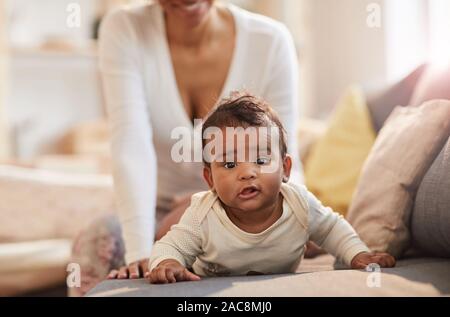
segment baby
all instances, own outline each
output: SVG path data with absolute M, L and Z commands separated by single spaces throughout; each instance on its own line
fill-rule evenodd
M 211 190 L 192 195 L 191 204 L 181 219 L 162 239 L 155 243 L 150 259 L 148 277 L 151 283 L 173 283 L 179 281 L 197 281 L 202 276 L 221 276 L 282 273 L 295 272 L 305 251 L 307 242 L 312 240 L 352 269 L 364 269 L 368 264 L 376 263 L 383 267 L 395 266 L 395 259 L 387 253 L 371 252 L 347 221 L 329 208 L 323 206 L 320 201 L 303 186 L 288 183 L 292 162 L 291 157 L 287 154 L 286 133 L 276 113 L 263 101 L 251 95 L 238 95 L 225 100 L 208 116 L 202 127 L 204 168 L 203 175 Z

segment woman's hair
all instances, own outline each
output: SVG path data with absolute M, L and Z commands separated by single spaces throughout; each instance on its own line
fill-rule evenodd
M 227 98 L 221 100 L 217 107 L 208 115 L 202 125 L 202 148 L 204 148 L 207 142 L 203 137 L 206 129 L 210 127 L 224 128 L 229 127 L 241 127 L 245 128 L 252 127 L 274 127 L 278 128 L 280 154 L 283 159 L 286 155 L 287 151 L 286 132 L 277 114 L 267 102 L 253 95 L 246 92 L 234 92 Z

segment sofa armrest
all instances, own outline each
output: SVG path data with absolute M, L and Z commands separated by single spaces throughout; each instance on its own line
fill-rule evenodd
M 0 205 L 0 243 L 52 239 L 72 239 L 83 228 L 95 218 L 114 211 L 113 181 L 111 176 L 107 175 L 65 173 L 10 166 L 0 165 L 0 195 L 2 199 Z
M 24 293 L 56 286 L 64 283 L 66 276 L 66 267 L 69 262 L 72 242 L 69 240 L 59 239 L 57 240 L 48 240 L 13 243 L 0 243 L 0 296 L 15 296 Z
M 301 160 L 304 165 L 311 149 L 315 142 L 322 136 L 323 136 L 327 128 L 327 122 L 321 120 L 309 118 L 302 118 L 299 122 L 297 133 L 298 142 L 299 148 L 299 155 Z

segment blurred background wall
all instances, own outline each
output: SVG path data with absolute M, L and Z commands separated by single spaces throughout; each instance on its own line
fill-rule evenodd
M 6 125 L 7 121 L 6 108 L 6 98 L 7 86 L 6 88 L 7 80 L 7 64 L 8 60 L 7 51 L 7 37 L 6 8 L 4 0 L 0 0 L 0 159 L 6 159 L 10 156 L 9 149 L 9 142 L 8 129 Z
M 359 83 L 368 89 L 375 89 L 400 78 L 424 61 L 440 58 L 445 60 L 450 54 L 449 42 L 450 36 L 450 1 L 446 0 L 226 0 L 250 10 L 267 15 L 286 24 L 291 32 L 298 50 L 301 100 L 299 106 L 301 116 L 323 119 L 327 118 L 344 89 L 352 83 Z M 147 2 L 143 0 L 0 0 L 2 13 L 0 33 L 6 33 L 6 38 L 0 34 L 0 46 L 7 41 L 9 51 L 7 100 L 0 109 L 7 114 L 12 156 L 21 159 L 30 159 L 41 154 L 57 152 L 60 140 L 73 127 L 81 123 L 104 119 L 104 111 L 97 67 L 96 38 L 96 28 L 105 12 L 119 5 Z M 81 16 L 80 25 L 72 28 L 67 25 L 69 4 L 79 5 Z M 0 76 L 5 77 L 5 66 L 0 66 Z M 378 14 L 379 26 L 368 23 L 377 20 Z M 1 89 L 5 90 L 5 79 L 3 79 Z M 6 59 L 2 48 L 2 62 Z M 3 139 L 8 134 L 1 132 Z M 0 128 L 5 130 L 5 123 Z

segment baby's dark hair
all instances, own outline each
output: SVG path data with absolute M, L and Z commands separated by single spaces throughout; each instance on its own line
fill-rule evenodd
M 241 127 L 245 128 L 252 127 L 264 127 L 277 126 L 279 133 L 280 154 L 282 158 L 286 158 L 287 150 L 286 132 L 280 120 L 278 115 L 270 105 L 262 99 L 246 92 L 233 92 L 230 97 L 222 99 L 217 107 L 208 115 L 202 126 L 202 136 L 204 136 L 204 132 L 207 128 L 212 127 L 222 128 L 227 127 Z M 204 149 L 207 141 L 202 137 L 202 148 Z

